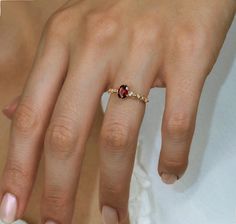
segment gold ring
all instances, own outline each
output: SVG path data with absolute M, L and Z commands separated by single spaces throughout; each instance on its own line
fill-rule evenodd
M 118 88 L 120 89 L 110 88 L 108 91 L 108 93 L 113 94 L 113 93 L 117 94 L 119 98 L 124 99 L 128 97 L 133 97 L 145 103 L 148 103 L 149 102 L 148 98 L 144 96 L 129 90 L 129 89 L 128 85 L 122 85 Z

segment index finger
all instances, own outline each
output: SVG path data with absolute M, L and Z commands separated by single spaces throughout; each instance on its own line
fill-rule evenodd
M 11 129 L 9 149 L 6 163 L 1 181 L 0 192 L 1 205 L 0 208 L 0 219 L 6 222 L 11 222 L 23 215 L 29 196 L 31 192 L 40 158 L 44 132 L 56 99 L 65 75 L 67 66 L 67 50 L 65 46 L 57 41 L 55 42 L 46 38 L 39 51 L 31 73 L 25 87 L 18 106 L 14 115 Z

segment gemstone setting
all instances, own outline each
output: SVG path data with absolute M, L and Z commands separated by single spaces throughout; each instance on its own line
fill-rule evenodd
M 129 87 L 126 85 L 121 85 L 118 90 L 118 97 L 122 99 L 126 98 L 129 94 Z

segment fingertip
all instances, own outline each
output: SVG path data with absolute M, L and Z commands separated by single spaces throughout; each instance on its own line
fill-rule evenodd
M 182 164 L 180 161 L 180 163 L 176 165 L 176 164 L 172 166 L 164 164 L 160 160 L 158 168 L 158 171 L 157 171 L 160 177 L 162 182 L 168 185 L 169 185 L 173 184 L 177 182 L 181 179 L 185 172 L 187 168 L 187 165 L 180 165 Z
M 2 199 L 0 207 L 0 220 L 5 223 L 11 223 L 15 221 L 17 212 L 18 204 L 16 196 L 10 193 L 5 193 L 5 194 Z
M 180 179 L 184 174 L 187 168 L 187 165 L 180 165 L 183 163 L 179 162 L 178 164 L 178 162 L 171 164 L 165 163 L 161 158 L 160 160 L 157 168 L 157 172 L 160 177 L 162 182 L 165 184 L 170 185 L 174 184 L 180 180 Z
M 172 184 L 173 184 L 179 179 L 178 176 L 177 176 L 174 174 L 167 173 L 163 172 L 161 175 L 161 178 L 164 183 L 169 185 Z
M 118 224 L 119 220 L 117 211 L 115 209 L 108 206 L 103 206 L 102 210 L 102 214 L 103 222 L 105 224 Z

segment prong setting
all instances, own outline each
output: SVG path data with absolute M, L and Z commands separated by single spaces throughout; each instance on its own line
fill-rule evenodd
M 117 89 L 112 88 L 108 90 L 108 93 L 112 94 L 115 93 L 117 94 L 119 98 L 124 99 L 128 97 L 131 97 L 136 98 L 141 101 L 145 103 L 148 103 L 149 101 L 147 97 L 141 95 L 130 90 L 129 89 L 128 85 L 124 85 L 124 84 L 122 85 Z

